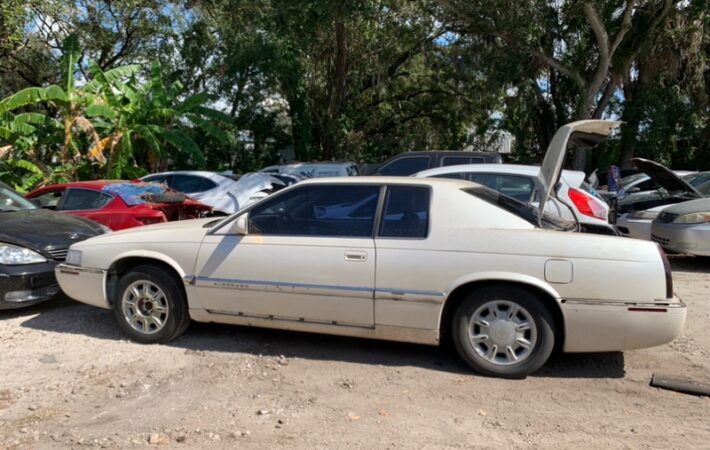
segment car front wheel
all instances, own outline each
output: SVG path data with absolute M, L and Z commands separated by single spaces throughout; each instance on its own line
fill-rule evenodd
M 149 265 L 142 265 L 134 268 L 123 275 L 119 280 L 113 304 L 114 314 L 121 328 L 133 339 L 142 343 L 162 343 L 167 342 L 177 337 L 185 331 L 190 321 L 187 305 L 184 293 L 177 281 L 170 273 L 160 267 Z
M 474 291 L 460 304 L 454 316 L 452 326 L 453 340 L 458 352 L 464 361 L 477 371 L 486 375 L 507 378 L 522 378 L 539 369 L 548 359 L 553 349 L 555 340 L 553 318 L 540 299 L 528 291 L 517 287 L 489 286 Z

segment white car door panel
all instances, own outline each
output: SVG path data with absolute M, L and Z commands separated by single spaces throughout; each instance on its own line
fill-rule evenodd
M 372 185 L 345 186 L 313 186 L 297 188 L 262 203 L 249 212 L 249 233 L 245 236 L 219 232 L 206 237 L 197 260 L 195 285 L 201 302 L 209 311 L 255 317 L 374 327 L 374 303 L 375 255 L 372 229 L 380 190 L 379 186 Z

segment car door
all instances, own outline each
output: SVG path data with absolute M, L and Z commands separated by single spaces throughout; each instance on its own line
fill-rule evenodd
M 375 259 L 373 231 L 381 186 L 366 184 L 312 184 L 296 186 L 258 204 L 248 212 L 248 234 L 242 235 L 232 234 L 230 225 L 226 225 L 205 237 L 197 259 L 195 286 L 201 303 L 209 312 L 281 320 L 370 327 L 374 326 L 374 291 Z

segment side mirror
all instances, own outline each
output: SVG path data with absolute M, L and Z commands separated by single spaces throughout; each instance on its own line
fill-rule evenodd
M 248 235 L 248 214 L 242 214 L 235 220 L 232 229 L 232 233 L 239 235 Z

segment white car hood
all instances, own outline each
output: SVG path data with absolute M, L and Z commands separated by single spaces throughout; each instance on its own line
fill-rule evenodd
M 570 144 L 583 148 L 592 148 L 605 139 L 622 123 L 618 121 L 596 120 L 583 120 L 566 124 L 558 129 L 549 145 L 542 163 L 538 177 L 541 187 L 539 211 L 544 211 L 545 205 L 548 200 L 553 194 L 560 177 L 565 160 L 567 149 Z
M 236 198 L 237 204 L 237 209 L 241 209 L 258 200 L 266 195 L 257 195 L 263 191 L 271 192 L 274 185 L 285 185 L 282 181 L 265 173 L 247 173 L 240 177 L 228 190 L 229 194 Z

